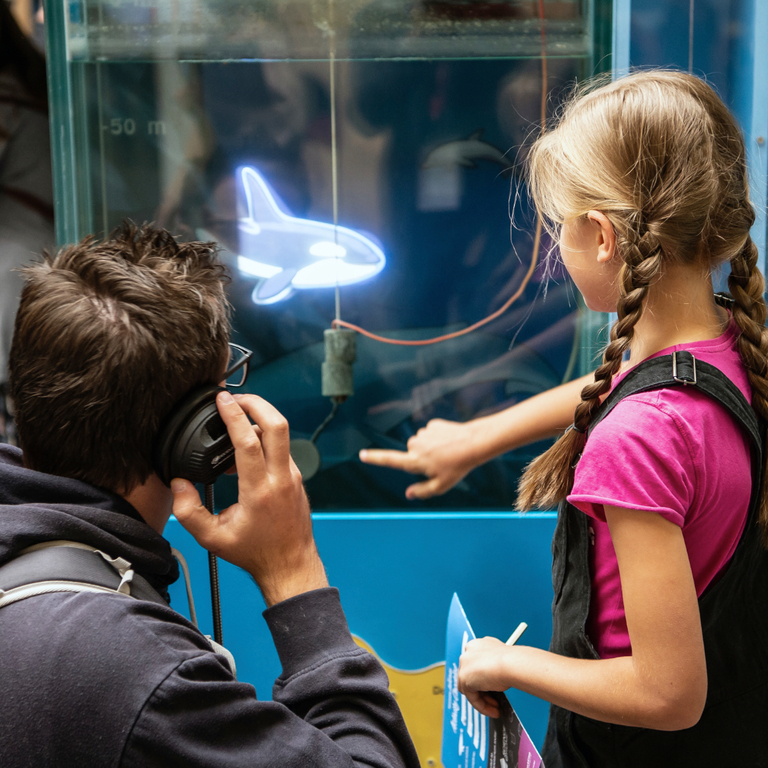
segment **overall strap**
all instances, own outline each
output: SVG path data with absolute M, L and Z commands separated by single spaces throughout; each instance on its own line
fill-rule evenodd
M 638 365 L 616 386 L 603 403 L 589 429 L 593 428 L 609 414 L 621 399 L 628 396 L 657 389 L 681 386 L 692 386 L 708 395 L 723 405 L 748 434 L 756 450 L 762 453 L 762 437 L 760 423 L 752 407 L 738 387 L 716 367 L 701 360 L 696 360 L 689 351 L 682 350 L 665 356 L 650 359 Z
M 682 350 L 674 353 L 645 361 L 637 366 L 616 386 L 603 403 L 589 427 L 589 432 L 608 415 L 622 399 L 628 396 L 657 389 L 675 387 L 691 387 L 706 394 L 723 406 L 748 435 L 752 444 L 752 466 L 753 490 L 750 513 L 757 502 L 757 493 L 763 474 L 763 426 L 752 407 L 738 387 L 715 366 L 695 358 L 689 351 Z

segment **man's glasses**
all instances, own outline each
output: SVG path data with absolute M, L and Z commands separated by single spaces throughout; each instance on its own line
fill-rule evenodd
M 226 370 L 223 377 L 227 387 L 232 387 L 236 388 L 242 386 L 245 382 L 248 376 L 249 370 L 249 362 L 253 354 L 253 352 L 245 347 L 229 342 L 229 359 Z

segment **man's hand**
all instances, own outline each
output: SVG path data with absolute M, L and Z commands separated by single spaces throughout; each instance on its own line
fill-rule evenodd
M 314 542 L 309 505 L 299 471 L 291 458 L 289 450 L 289 428 L 286 419 L 270 404 L 255 395 L 243 395 L 235 399 L 228 391 L 217 395 L 217 407 L 234 445 L 238 482 L 238 502 L 216 515 L 211 515 L 203 505 L 193 485 L 186 480 L 174 479 L 171 484 L 174 495 L 173 513 L 201 546 L 225 560 L 243 568 L 255 579 L 268 606 L 307 591 L 329 585 Z
M 406 494 L 407 499 L 424 499 L 445 493 L 481 462 L 474 460 L 474 426 L 472 422 L 460 423 L 434 418 L 407 441 L 407 452 L 391 450 L 369 449 L 360 451 L 359 457 L 364 463 L 394 468 L 414 474 L 426 475 L 428 479 L 407 487 Z

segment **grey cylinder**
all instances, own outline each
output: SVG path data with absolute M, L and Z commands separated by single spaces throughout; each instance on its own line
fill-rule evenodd
M 324 331 L 325 349 L 325 361 L 322 365 L 322 396 L 346 398 L 354 394 L 353 372 L 352 365 L 356 358 L 356 333 L 350 330 L 342 329 L 328 329 Z

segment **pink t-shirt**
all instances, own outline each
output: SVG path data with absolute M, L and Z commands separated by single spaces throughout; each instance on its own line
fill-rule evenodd
M 575 472 L 575 483 L 567 500 L 590 517 L 590 565 L 592 592 L 587 632 L 601 658 L 631 655 L 631 645 L 626 623 L 618 566 L 602 505 L 654 512 L 682 528 L 697 592 L 700 596 L 731 558 L 745 525 L 751 491 L 751 461 L 749 440 L 723 406 L 695 388 L 682 386 L 633 395 L 622 400 L 590 435 Z M 735 346 L 740 331 L 732 319 L 724 334 L 716 339 L 670 347 L 657 353 L 655 357 L 683 349 L 720 369 L 751 402 L 751 391 L 745 369 Z M 615 379 L 614 386 L 624 377 L 625 373 Z

